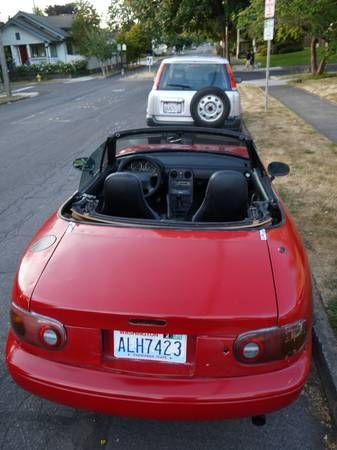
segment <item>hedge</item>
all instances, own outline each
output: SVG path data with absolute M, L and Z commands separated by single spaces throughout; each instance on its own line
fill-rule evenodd
M 39 73 L 43 78 L 43 75 L 62 74 L 66 74 L 71 75 L 85 73 L 87 72 L 87 60 L 79 60 L 72 63 L 65 63 L 61 62 L 55 63 L 47 63 L 27 65 L 23 65 L 15 67 L 12 72 L 14 76 L 18 75 L 19 76 L 35 76 Z

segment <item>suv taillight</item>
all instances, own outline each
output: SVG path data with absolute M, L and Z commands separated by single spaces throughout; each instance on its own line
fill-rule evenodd
M 40 347 L 51 350 L 60 350 L 65 345 L 67 338 L 64 326 L 57 320 L 25 310 L 12 303 L 11 306 L 10 316 L 12 329 L 18 338 L 21 340 Z
M 300 320 L 291 324 L 280 327 L 275 327 L 253 331 L 239 335 L 234 344 L 234 356 L 241 362 L 247 364 L 267 363 L 272 361 L 284 359 L 300 351 L 303 347 L 306 341 L 307 333 L 307 324 L 305 320 Z
M 154 90 L 158 90 L 161 76 L 164 68 L 164 64 L 162 62 L 157 72 L 152 89 Z
M 225 64 L 225 65 L 229 79 L 230 82 L 230 86 L 232 90 L 236 90 L 236 81 L 232 70 L 230 65 L 229 64 Z

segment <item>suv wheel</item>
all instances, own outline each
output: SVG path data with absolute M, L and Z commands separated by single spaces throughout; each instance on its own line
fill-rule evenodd
M 212 127 L 219 127 L 223 125 L 225 120 L 229 115 L 230 111 L 230 102 L 227 96 L 220 88 L 214 87 L 207 87 L 196 92 L 191 101 L 190 112 L 195 124 L 199 126 Z

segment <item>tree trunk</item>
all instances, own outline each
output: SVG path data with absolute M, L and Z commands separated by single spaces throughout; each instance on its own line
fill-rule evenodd
M 237 32 L 236 47 L 236 57 L 237 61 L 239 59 L 240 49 L 240 30 L 241 29 L 237 28 Z
M 314 76 L 317 72 L 317 57 L 316 44 L 318 43 L 318 39 L 315 37 L 314 36 L 311 40 L 311 47 L 310 45 L 311 53 L 311 72 Z
M 327 57 L 323 57 L 320 62 L 318 67 L 317 70 L 316 74 L 319 75 L 323 74 L 325 70 L 327 62 Z

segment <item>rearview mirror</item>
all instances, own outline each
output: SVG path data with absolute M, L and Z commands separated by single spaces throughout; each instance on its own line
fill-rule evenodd
M 290 170 L 289 166 L 285 163 L 281 162 L 271 162 L 268 166 L 268 173 L 272 178 L 273 180 L 276 176 L 277 177 L 285 176 L 289 174 Z
M 82 157 L 75 159 L 72 164 L 74 168 L 79 170 L 82 171 L 91 171 L 94 167 L 94 161 L 89 157 Z

